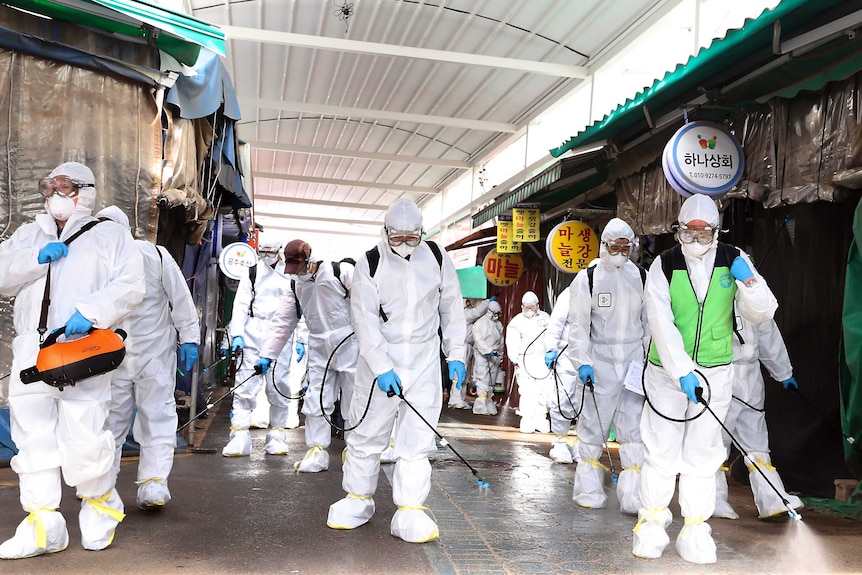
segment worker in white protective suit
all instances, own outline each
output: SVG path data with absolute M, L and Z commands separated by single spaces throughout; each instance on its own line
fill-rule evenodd
M 583 394 L 580 400 L 576 398 L 577 372 L 568 353 L 570 326 L 569 319 L 570 297 L 570 287 L 566 287 L 559 295 L 553 306 L 548 327 L 544 335 L 545 355 L 545 364 L 552 372 L 553 382 L 549 397 L 550 430 L 555 436 L 548 456 L 556 463 L 571 464 L 579 459 L 578 438 L 569 434 L 572 424 L 577 421 L 579 413 L 578 407 L 583 405 Z
M 771 462 L 768 433 L 764 408 L 765 388 L 761 370 L 761 362 L 775 380 L 780 382 L 784 388 L 794 390 L 798 388 L 785 344 L 777 325 L 773 319 L 757 324 L 739 318 L 733 339 L 733 356 L 734 376 L 732 386 L 733 396 L 723 424 L 744 451 L 744 461 L 749 472 L 750 483 L 760 520 L 786 513 L 788 509 L 784 501 L 794 510 L 801 509 L 804 505 L 800 498 L 786 492 L 782 479 Z M 728 502 L 727 479 L 723 468 L 716 473 L 716 504 L 713 516 L 734 519 L 739 517 Z M 729 455 L 732 438 L 722 430 L 724 444 Z
M 506 329 L 505 341 L 508 357 L 514 366 L 519 395 L 520 431 L 524 433 L 549 433 L 550 425 L 547 418 L 549 394 L 551 390 L 551 374 L 544 362 L 545 347 L 542 338 L 550 320 L 550 315 L 539 309 L 539 300 L 535 293 L 528 291 L 522 296 L 521 312 L 511 319 Z
M 171 498 L 167 481 L 173 465 L 178 420 L 174 392 L 176 385 L 176 370 L 190 371 L 197 360 L 200 331 L 197 311 L 182 272 L 173 258 L 165 248 L 143 240 L 135 240 L 142 255 L 147 292 L 143 300 L 124 321 L 123 328 L 127 333 L 125 359 L 112 374 L 111 405 L 109 424 L 114 436 L 116 451 L 114 473 L 119 473 L 123 446 L 131 426 L 140 448 L 137 477 L 137 506 L 143 509 L 163 507 Z M 110 206 L 98 212 L 97 217 L 110 219 L 130 231 L 128 217 L 119 207 Z M 178 367 L 177 346 L 179 340 L 179 363 Z M 132 423 L 135 406 L 137 411 Z
M 13 318 L 16 336 L 12 343 L 13 357 L 8 400 L 11 412 L 11 436 L 20 451 L 11 459 L 11 466 L 18 475 L 21 505 L 30 514 L 17 527 L 15 535 L 0 545 L 0 558 L 14 559 L 62 551 L 69 543 L 66 521 L 58 510 L 61 499 L 61 475 L 82 501 L 79 520 L 83 548 L 90 550 L 102 550 L 112 543 L 117 525 L 124 518 L 124 505 L 115 488 L 113 435 L 107 425 L 111 398 L 111 373 L 93 376 L 60 390 L 40 381 L 23 385 L 19 373 L 35 364 L 41 338 L 36 329 L 43 323 L 41 310 L 47 275 L 50 268 L 50 302 L 45 319 L 46 333 L 65 327 L 65 339 L 86 334 L 91 327 L 102 329 L 114 327 L 143 299 L 145 289 L 142 257 L 127 229 L 113 222 L 99 222 L 92 215 L 96 198 L 95 177 L 90 169 L 76 161 L 59 165 L 38 186 L 45 199 L 46 213 L 37 215 L 34 222 L 19 227 L 10 238 L 0 244 L 0 296 L 15 297 Z M 97 223 L 74 239 L 74 235 L 93 222 Z
M 477 392 L 477 396 L 473 404 L 473 413 L 484 415 L 497 415 L 497 408 L 493 400 L 493 388 L 501 368 L 501 360 L 503 352 L 503 328 L 500 318 L 503 310 L 497 301 L 491 301 L 488 305 L 486 314 L 474 322 L 472 327 L 474 356 L 473 365 Z
M 643 301 L 643 278 L 640 270 L 628 257 L 635 248 L 636 237 L 630 226 L 620 218 L 612 218 L 602 231 L 598 262 L 577 274 L 570 287 L 570 334 L 568 351 L 579 376 L 584 405 L 577 426 L 580 460 L 575 472 L 573 498 L 576 504 L 589 508 L 604 508 L 607 502 L 604 481 L 606 467 L 601 461 L 611 424 L 616 430 L 621 467 L 617 487 L 617 495 L 622 513 L 636 514 L 640 508 L 640 470 L 644 457 L 639 426 L 645 398 L 623 385 L 630 368 L 641 374 L 649 335 Z
M 262 346 L 274 328 L 276 311 L 285 301 L 295 302 L 291 289 L 290 280 L 276 271 L 277 257 L 272 255 L 270 250 L 264 250 L 268 255 L 262 256 L 254 267 L 249 268 L 249 274 L 241 278 L 234 301 L 228 332 L 231 338 L 231 351 L 242 350 L 242 362 L 236 371 L 235 380 L 239 383 L 245 381 L 234 392 L 231 416 L 231 431 L 229 441 L 222 450 L 223 456 L 249 456 L 251 449 L 251 437 L 249 429 L 260 388 L 265 385 L 269 405 L 269 430 L 266 436 L 265 453 L 273 455 L 285 455 L 288 450 L 285 433 L 292 403 L 297 403 L 280 389 L 276 390 L 271 376 L 261 372 L 255 367 L 261 356 Z M 288 349 L 286 355 L 273 354 L 279 359 L 279 372 L 289 373 L 292 352 Z
M 285 273 L 294 275 L 296 279 L 292 285 L 297 299 L 292 302 L 283 301 L 276 314 L 276 320 L 262 350 L 260 366 L 265 371 L 269 369 L 268 359 L 278 354 L 290 339 L 300 314 L 308 326 L 308 388 L 304 397 L 305 437 L 308 449 L 303 459 L 295 463 L 294 469 L 299 472 L 325 472 L 329 466 L 329 454 L 327 450 L 331 441 L 331 423 L 336 399 L 341 398 L 340 408 L 345 422 L 352 397 L 358 350 L 350 320 L 350 288 L 353 278 L 353 266 L 345 262 L 325 262 L 313 256 L 311 245 L 297 238 L 285 246 Z M 296 344 L 297 353 L 305 355 L 306 346 L 301 341 Z
M 377 488 L 380 454 L 388 444 L 396 415 L 398 422 L 395 450 L 396 461 L 392 481 L 394 502 L 398 508 L 390 523 L 391 534 L 407 542 L 422 543 L 439 537 L 437 523 L 422 510 L 430 490 L 431 467 L 427 455 L 436 451 L 435 430 L 442 405 L 440 328 L 442 335 L 442 350 L 446 357 L 450 380 L 456 381 L 456 389 L 465 382 L 466 372 L 463 356 L 466 324 L 458 276 L 451 261 L 438 245 L 422 241 L 422 214 L 411 200 L 399 199 L 390 206 L 385 214 L 382 240 L 357 263 L 351 295 L 352 322 L 360 348 L 354 399 L 348 420 L 357 428 L 347 437 L 348 448 L 343 468 L 343 487 L 348 496 L 330 506 L 327 525 L 335 529 L 353 529 L 369 521 L 375 510 L 373 496 Z M 388 392 L 399 395 L 414 408 L 400 406 L 402 399 L 386 397 Z
M 496 301 L 496 296 L 493 296 L 486 300 L 480 300 L 475 306 L 470 299 L 465 298 L 465 317 L 467 322 L 466 331 L 467 335 L 465 343 L 465 352 L 468 381 L 458 389 L 450 389 L 449 394 L 448 407 L 456 409 L 469 409 L 471 406 L 466 400 L 469 382 L 476 380 L 475 365 L 473 361 L 474 356 L 473 352 L 474 338 L 473 327 L 478 319 L 482 317 L 486 314 L 490 302 Z
M 678 245 L 660 254 L 650 267 L 645 289 L 645 302 L 652 339 L 644 381 L 646 400 L 641 422 L 641 434 L 645 449 L 645 461 L 641 478 L 641 507 L 634 532 L 633 555 L 645 558 L 659 558 L 669 541 L 666 529 L 673 518 L 668 506 L 673 495 L 676 477 L 679 473 L 679 503 L 685 523 L 676 540 L 676 549 L 683 559 L 696 563 L 716 562 L 716 547 L 706 520 L 713 514 L 716 488 L 715 473 L 727 457 L 718 420 L 725 417 L 730 403 L 733 377 L 732 346 L 734 306 L 737 314 L 756 324 L 771 319 L 777 306 L 774 296 L 745 253 L 733 246 L 718 242 L 719 216 L 714 200 L 705 195 L 695 194 L 684 201 L 679 214 Z M 716 417 L 706 412 L 695 418 L 705 407 L 697 405 L 700 392 Z
M 305 368 L 304 340 L 302 334 L 307 332 L 304 321 L 300 321 L 294 334 L 294 343 L 302 342 L 302 346 L 296 345 L 286 345 L 267 376 L 268 385 L 261 386 L 256 399 L 256 405 L 252 412 L 250 428 L 267 429 L 270 424 L 270 405 L 267 395 L 274 392 L 285 398 L 290 398 L 288 405 L 288 415 L 285 427 L 289 430 L 300 426 L 299 399 L 302 386 L 302 374 Z M 257 250 L 259 257 L 273 267 L 277 273 L 286 276 L 282 244 L 278 242 L 263 241 Z M 291 362 L 294 348 L 297 350 L 295 362 Z

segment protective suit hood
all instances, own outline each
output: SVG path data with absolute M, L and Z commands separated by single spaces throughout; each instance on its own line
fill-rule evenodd
M 694 194 L 683 202 L 680 211 L 678 219 L 680 224 L 686 224 L 694 220 L 703 220 L 713 227 L 718 227 L 720 223 L 720 215 L 714 200 L 708 196 L 701 194 Z
M 56 167 L 49 173 L 48 177 L 66 176 L 74 180 L 82 182 L 87 185 L 79 188 L 76 205 L 70 216 L 65 220 L 67 221 L 76 217 L 87 216 L 91 215 L 95 207 L 96 194 L 95 183 L 95 178 L 92 171 L 86 166 L 77 162 L 66 162 Z M 48 202 L 46 199 L 45 207 L 47 214 L 54 216 L 48 206 Z
M 107 218 L 121 225 L 130 230 L 130 223 L 128 217 L 121 209 L 116 206 L 109 206 L 104 208 L 97 213 L 95 217 L 100 218 Z
M 619 238 L 626 238 L 632 243 L 632 252 L 637 248 L 638 242 L 637 237 L 632 229 L 624 220 L 615 217 L 608 222 L 601 234 L 601 241 L 599 247 L 600 252 L 599 255 L 601 261 L 604 266 L 619 268 L 623 266 L 629 259 L 629 255 L 619 254 L 610 254 L 604 243 Z

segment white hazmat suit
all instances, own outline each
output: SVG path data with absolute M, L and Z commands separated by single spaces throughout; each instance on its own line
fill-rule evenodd
M 550 431 L 550 425 L 547 419 L 549 394 L 552 382 L 551 374 L 544 362 L 544 342 L 542 338 L 550 320 L 550 315 L 538 308 L 538 298 L 535 293 L 528 291 L 522 297 L 522 312 L 511 319 L 506 329 L 505 341 L 508 358 L 514 364 L 519 393 L 520 431 L 525 434 L 535 431 L 546 433 Z
M 793 377 L 792 366 L 782 337 L 774 320 L 769 320 L 756 325 L 738 317 L 740 321 L 733 339 L 734 366 L 733 395 L 724 423 L 746 455 L 745 463 L 749 471 L 749 479 L 760 519 L 772 517 L 787 512 L 784 500 L 795 510 L 803 508 L 804 504 L 798 497 L 787 493 L 781 478 L 771 462 L 768 433 L 764 408 L 765 388 L 760 366 L 761 362 L 776 381 L 783 382 Z M 738 516 L 727 501 L 727 479 L 724 471 L 720 469 L 716 475 L 716 507 L 714 516 L 736 519 Z M 722 431 L 723 441 L 729 453 L 732 438 Z
M 265 341 L 271 335 L 274 325 L 276 310 L 282 305 L 296 305 L 289 280 L 261 259 L 256 265 L 257 269 L 253 291 L 250 275 L 242 278 L 238 286 L 228 330 L 232 339 L 241 335 L 243 344 L 243 360 L 235 375 L 237 383 L 246 381 L 235 390 L 231 415 L 231 431 L 229 443 L 222 450 L 223 456 L 248 456 L 251 449 L 251 438 L 249 430 L 252 420 L 252 415 L 261 386 L 265 386 L 270 406 L 269 423 L 271 427 L 267 434 L 265 452 L 274 455 L 285 455 L 288 449 L 285 434 L 292 400 L 274 389 L 271 373 L 255 375 L 255 365 L 261 356 L 260 352 Z M 279 369 L 289 370 L 291 356 L 289 348 L 283 356 L 273 355 L 279 359 Z
M 109 424 L 114 434 L 116 449 L 114 472 L 119 473 L 123 445 L 132 422 L 134 406 L 138 406 L 133 429 L 134 438 L 141 445 L 137 476 L 137 505 L 142 508 L 164 506 L 171 498 L 167 480 L 172 468 L 178 422 L 174 392 L 176 385 L 177 341 L 199 345 L 200 331 L 197 311 L 181 270 L 167 249 L 142 240 L 136 240 L 135 244 L 141 251 L 146 288 L 144 299 L 129 315 L 123 325 L 128 334 L 124 361 L 112 374 L 111 405 Z M 97 214 L 129 228 L 128 216 L 115 206 L 109 206 Z
M 306 272 L 296 274 L 295 288 L 302 316 L 307 326 L 308 385 L 302 409 L 305 419 L 305 437 L 308 450 L 303 459 L 295 463 L 295 469 L 300 472 L 320 472 L 329 469 L 329 455 L 327 451 L 331 441 L 331 427 L 323 413 L 329 417 L 340 394 L 342 415 L 346 421 L 352 396 L 358 350 L 350 320 L 350 288 L 353 278 L 353 265 L 341 261 L 338 266 L 340 277 L 336 277 L 333 264 L 312 258 L 309 246 L 306 258 Z M 295 303 L 283 302 L 277 311 L 271 333 L 262 350 L 262 357 L 271 357 L 287 345 L 296 324 L 296 308 L 290 309 Z M 290 248 L 295 241 L 288 244 L 286 251 Z M 323 402 L 321 406 L 321 389 L 323 393 Z M 288 257 L 287 266 L 292 265 Z M 285 271 L 294 271 L 288 267 Z
M 495 301 L 488 303 L 487 312 L 472 325 L 473 339 L 473 360 L 474 378 L 477 390 L 477 397 L 473 405 L 473 413 L 485 415 L 497 415 L 497 408 L 493 400 L 493 388 L 501 368 L 500 364 L 503 351 L 503 327 L 499 318 L 502 310 L 500 304 Z
M 40 251 L 50 243 L 68 239 L 85 224 L 95 220 L 92 215 L 96 194 L 93 172 L 81 164 L 72 162 L 56 167 L 49 177 L 64 175 L 89 185 L 79 188 L 77 203 L 60 231 L 54 216 L 39 213 L 34 222 L 19 227 L 10 238 L 0 244 L 0 295 L 14 298 L 14 323 L 16 336 L 12 343 L 13 361 L 9 391 L 12 438 L 19 450 L 10 463 L 19 478 L 20 502 L 29 515 L 18 527 L 14 537 L 0 545 L 0 558 L 19 558 L 64 550 L 69 540 L 64 518 L 58 511 L 61 499 L 61 475 L 82 500 L 79 521 L 84 549 L 101 550 L 111 544 L 116 527 L 123 518 L 124 505 L 114 486 L 114 438 L 107 424 L 111 398 L 111 373 L 91 377 L 61 391 L 42 382 L 21 384 L 20 371 L 35 365 L 40 339 L 37 331 L 48 265 L 38 262 Z M 142 257 L 127 229 L 113 222 L 101 222 L 68 245 L 68 254 L 51 262 L 51 301 L 47 317 L 48 332 L 63 326 L 77 312 L 100 329 L 115 326 L 142 300 L 145 291 Z
M 467 382 L 476 380 L 475 365 L 472 360 L 474 356 L 473 352 L 474 338 L 473 327 L 478 319 L 484 316 L 488 308 L 490 300 L 482 300 L 474 307 L 466 306 L 464 311 L 467 324 L 466 329 L 467 337 L 465 343 L 465 355 L 468 359 L 467 365 L 468 381 L 458 389 L 453 387 L 449 393 L 448 407 L 458 409 L 467 409 L 471 406 L 466 402 Z
M 621 471 L 617 487 L 621 512 L 635 514 L 640 508 L 639 489 L 643 450 L 639 429 L 644 398 L 624 386 L 624 381 L 631 364 L 643 365 L 645 350 L 649 338 L 643 302 L 643 281 L 639 268 L 623 253 L 611 255 L 606 244 L 620 238 L 627 239 L 633 248 L 636 239 L 632 228 L 620 218 L 612 218 L 601 234 L 600 257 L 592 269 L 593 281 L 590 287 L 590 269 L 579 271 L 570 287 L 570 324 L 569 353 L 575 367 L 581 374 L 586 366 L 591 367 L 594 374 L 593 389 L 589 391 L 582 380 L 580 392 L 586 395 L 577 428 L 580 445 L 580 461 L 575 472 L 573 500 L 582 507 L 603 508 L 608 499 L 604 487 L 604 470 L 609 469 L 600 462 L 611 424 L 615 427 L 620 448 Z
M 431 466 L 427 456 L 436 450 L 434 429 L 438 422 L 442 401 L 439 327 L 442 331 L 442 349 L 449 363 L 450 377 L 455 366 L 464 375 L 464 348 L 466 323 L 459 281 L 451 260 L 443 252 L 440 263 L 428 243 L 421 241 L 421 211 L 410 200 L 397 200 L 388 209 L 385 218 L 384 239 L 375 247 L 380 257 L 372 278 L 368 257 L 371 251 L 357 263 L 351 294 L 352 321 L 360 349 L 354 397 L 348 422 L 358 426 L 347 438 L 348 447 L 343 468 L 343 488 L 349 495 L 330 506 L 327 526 L 337 529 L 351 529 L 366 523 L 374 514 L 373 496 L 377 488 L 381 453 L 388 445 L 396 416 L 398 420 L 393 481 L 393 501 L 399 507 L 390 523 L 390 533 L 406 541 L 418 543 L 438 538 L 438 525 L 425 513 L 423 504 L 430 491 Z M 385 376 L 398 380 L 404 397 L 426 422 L 398 399 L 388 397 L 374 378 Z M 387 231 L 407 230 L 416 241 L 412 246 L 405 242 L 392 246 Z
M 553 381 L 549 397 L 550 431 L 555 434 L 549 456 L 556 463 L 569 464 L 579 459 L 578 437 L 568 434 L 573 422 L 579 414 L 579 406 L 583 406 L 583 394 L 576 398 L 576 388 L 583 392 L 583 387 L 576 387 L 577 379 L 577 372 L 571 360 L 571 355 L 568 350 L 571 325 L 569 321 L 570 295 L 571 290 L 569 286 L 559 294 L 551 312 L 549 325 L 544 336 L 547 365 L 549 352 L 554 352 L 555 356 L 552 375 Z
M 679 473 L 679 502 L 685 525 L 676 539 L 676 549 L 683 559 L 696 563 L 715 563 L 716 549 L 707 520 L 713 513 L 715 501 L 715 473 L 727 457 L 717 419 L 724 419 L 730 402 L 733 375 L 731 338 L 733 310 L 753 323 L 764 322 L 773 316 L 777 303 L 766 283 L 757 273 L 747 255 L 731 246 L 719 243 L 715 232 L 711 244 L 687 243 L 676 246 L 660 254 L 650 267 L 645 288 L 645 300 L 652 341 L 644 384 L 647 401 L 641 421 L 641 434 L 645 449 L 645 461 L 641 476 L 641 507 L 634 532 L 633 555 L 645 558 L 659 558 L 670 540 L 665 530 L 673 518 L 668 508 Z M 700 226 L 704 222 L 716 231 L 720 222 L 714 199 L 696 193 L 683 203 L 679 216 L 680 225 Z M 692 401 L 684 387 L 696 368 L 709 381 L 703 394 L 716 417 L 706 413 L 694 418 L 704 408 Z

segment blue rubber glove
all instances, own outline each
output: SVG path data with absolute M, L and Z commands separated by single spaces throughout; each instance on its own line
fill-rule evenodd
M 497 297 L 498 296 L 494 295 L 489 298 L 488 299 L 489 302 L 497 301 Z
M 306 347 L 305 344 L 301 342 L 297 342 L 295 348 L 297 355 L 297 363 L 301 361 L 305 355 L 306 351 Z
M 582 365 L 578 370 L 579 377 L 584 384 L 590 385 L 595 383 L 595 377 L 593 369 L 590 365 Z M 589 384 L 587 383 L 588 377 L 590 382 Z
M 220 349 L 220 356 L 222 357 L 226 357 L 228 354 L 228 349 Z
M 83 316 L 77 309 L 65 325 L 65 335 L 68 337 L 73 335 L 86 334 L 94 324 Z
M 179 355 L 178 357 L 179 361 L 183 366 L 185 371 L 189 371 L 197 361 L 198 357 L 198 345 L 192 342 L 182 343 L 179 349 Z
M 270 358 L 259 358 L 255 365 L 255 370 L 262 374 L 266 374 L 270 368 L 272 361 Z
M 733 261 L 730 268 L 730 272 L 736 280 L 743 282 L 752 277 L 753 273 L 745 260 L 741 256 L 737 256 Z
M 784 389 L 789 389 L 798 390 L 798 384 L 794 377 L 791 376 L 791 377 L 781 382 L 782 386 L 783 384 Z
M 464 363 L 455 359 L 454 361 L 448 362 L 449 379 L 452 381 L 456 381 L 456 389 L 460 390 L 462 385 L 466 379 L 466 368 Z
M 232 339 L 231 346 L 231 351 L 235 353 L 238 349 L 240 350 L 244 348 L 244 342 L 242 336 L 236 336 Z
M 38 263 L 44 264 L 58 260 L 68 255 L 68 246 L 63 242 L 50 242 L 42 248 L 40 250 L 38 254 Z
M 550 350 L 545 353 L 544 359 L 546 366 L 550 369 L 560 354 L 554 350 Z
M 401 380 L 394 370 L 390 370 L 377 377 L 377 383 L 379 388 L 383 391 L 389 393 L 393 393 L 396 395 L 401 395 Z
M 493 358 L 497 356 L 497 352 L 496 351 L 492 351 L 486 354 L 489 358 Z
M 700 383 L 694 373 L 692 372 L 680 378 L 680 386 L 683 391 L 693 403 L 699 403 L 695 393 L 695 388 L 700 387 Z

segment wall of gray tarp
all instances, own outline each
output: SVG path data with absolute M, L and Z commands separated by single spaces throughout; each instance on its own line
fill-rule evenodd
M 153 171 L 160 168 L 161 146 L 161 122 L 156 120 L 156 109 L 148 92 L 139 85 L 37 57 L 0 50 L 0 238 L 8 237 L 22 224 L 32 221 L 35 215 L 44 210 L 44 200 L 38 193 L 37 182 L 63 161 L 78 161 L 90 166 L 96 177 L 97 209 L 113 203 L 129 214 L 136 237 L 154 239 L 156 213 L 153 208 L 154 180 Z M 0 375 L 7 374 L 11 364 L 12 316 L 10 301 L 2 298 L 0 307 Z M 0 382 L 0 405 L 5 403 L 8 378 Z

